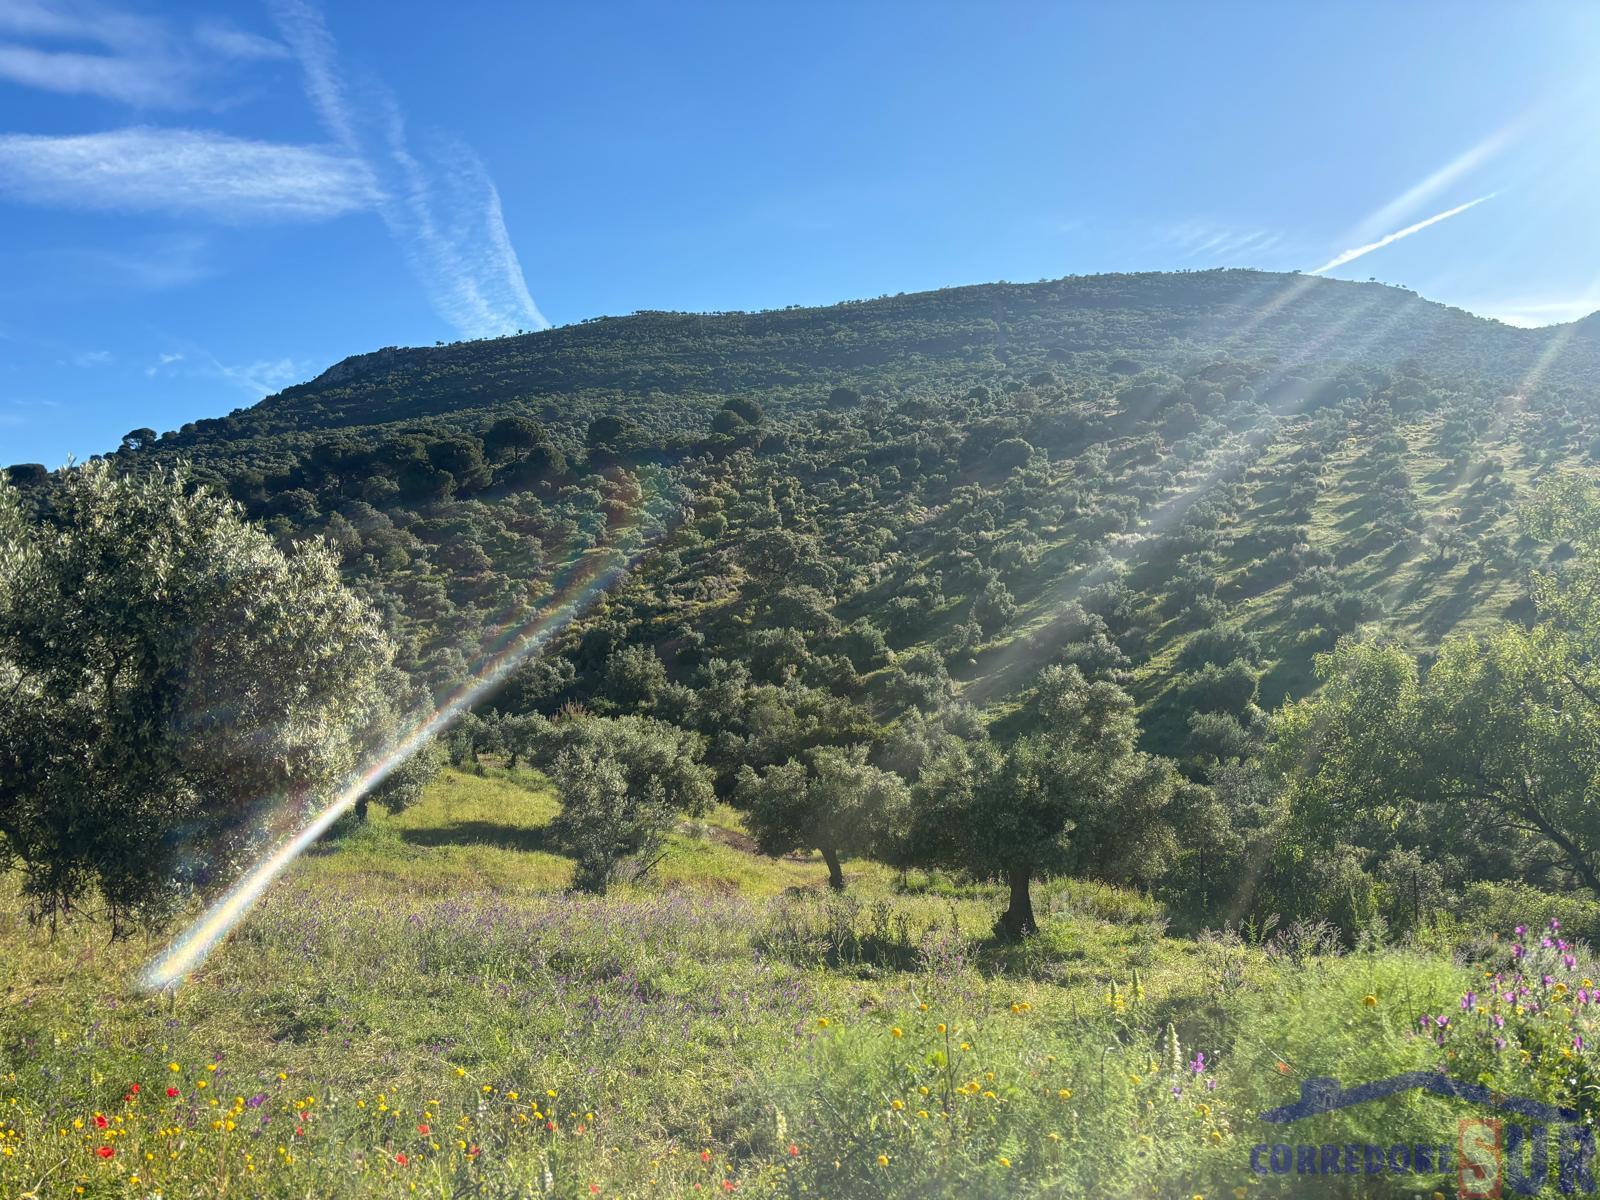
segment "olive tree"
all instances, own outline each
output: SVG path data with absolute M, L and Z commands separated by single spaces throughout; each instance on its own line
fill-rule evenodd
M 192 887 L 227 878 L 295 813 L 311 808 L 351 776 L 364 750 L 380 739 L 393 688 L 391 645 L 371 608 L 341 585 L 334 558 L 318 543 L 283 554 L 264 533 L 246 524 L 232 502 L 192 488 L 181 471 L 119 476 L 105 463 L 62 471 L 44 522 L 25 522 L 8 487 L 0 482 L 0 853 L 23 866 L 24 888 L 39 916 L 54 918 L 97 896 L 120 934 L 130 918 L 152 921 L 164 916 Z
M 828 867 L 830 888 L 845 888 L 840 856 L 858 854 L 886 856 L 903 829 L 909 813 L 910 793 L 899 776 L 868 764 L 866 745 L 846 748 L 824 747 L 810 753 L 808 762 L 795 757 L 759 773 L 748 766 L 741 768 L 737 789 L 737 801 L 748 810 L 748 824 L 762 852 L 776 857 L 800 849 L 818 849 Z
M 580 890 L 604 893 L 630 862 L 635 879 L 649 871 L 663 855 L 666 839 L 680 817 L 702 815 L 713 799 L 710 771 L 699 762 L 699 739 L 693 734 L 663 722 L 635 716 L 603 717 L 579 716 L 555 722 L 540 721 L 545 728 L 536 739 L 535 756 L 560 792 L 561 810 L 550 826 L 554 838 L 577 859 L 573 883 Z

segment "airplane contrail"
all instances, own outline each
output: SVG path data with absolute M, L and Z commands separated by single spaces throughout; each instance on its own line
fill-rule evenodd
M 1498 193 L 1490 193 L 1430 217 L 1362 246 L 1344 251 L 1328 262 L 1309 272 L 1310 275 L 1319 275 L 1348 263 L 1418 232 L 1428 227 L 1460 214 L 1494 197 Z

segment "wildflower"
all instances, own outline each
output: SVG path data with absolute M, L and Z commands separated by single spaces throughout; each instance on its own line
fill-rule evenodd
M 1071 1089 L 1067 1088 L 1063 1088 L 1058 1091 L 1058 1098 L 1064 1101 L 1069 1100 L 1073 1094 Z
M 1477 1002 L 1477 996 L 1475 992 L 1469 991 L 1462 996 L 1460 1003 L 1461 1009 L 1465 1012 L 1471 1012 L 1475 1010 Z
M 937 1032 L 942 1035 L 947 1033 L 947 1025 L 942 1022 L 937 1025 Z
M 894 1038 L 901 1038 L 903 1035 L 903 1030 L 897 1026 L 891 1029 L 891 1033 Z
M 458 1077 L 465 1077 L 466 1073 L 465 1069 L 458 1066 L 455 1070 L 455 1075 Z
M 1276 1068 L 1280 1074 L 1288 1074 L 1291 1069 L 1287 1063 L 1279 1060 L 1276 1064 Z
M 174 1062 L 169 1062 L 168 1069 L 171 1072 L 179 1072 L 181 1069 L 178 1063 Z
M 130 1095 L 138 1095 L 140 1091 L 140 1085 L 137 1083 L 131 1083 L 128 1090 Z
M 790 1157 L 798 1157 L 800 1151 L 798 1145 L 791 1143 L 788 1148 L 788 1153 Z
M 918 1004 L 918 1010 L 922 1012 L 928 1011 L 928 1005 L 924 1002 Z
M 997 1160 L 1000 1166 L 1008 1169 L 1011 1165 L 1010 1160 L 1003 1156 L 999 1156 Z
M 830 1022 L 827 1017 L 819 1017 L 817 1023 L 818 1027 L 823 1029 L 828 1028 Z
M 885 1154 L 880 1153 L 877 1157 L 877 1162 L 880 1168 L 887 1168 L 889 1164 L 889 1157 Z
M 109 1123 L 106 1117 L 100 1114 L 96 1114 L 93 1118 L 93 1122 L 97 1129 L 105 1130 Z
M 102 1145 L 95 1150 L 96 1155 L 102 1159 L 107 1160 L 111 1159 L 116 1153 L 115 1149 L 108 1145 Z
M 903 1101 L 897 1098 L 891 1101 L 891 1108 L 895 1111 L 900 1111 L 904 1109 L 905 1105 Z
M 709 1149 L 703 1149 L 700 1154 L 701 1161 L 706 1163 L 710 1162 L 712 1156 Z
M 1197 1051 L 1194 1058 L 1189 1065 L 1192 1072 L 1197 1075 L 1204 1073 L 1206 1066 L 1205 1056 L 1203 1052 Z
M 417 1126 L 418 1133 L 426 1137 L 430 1132 L 430 1126 L 426 1123 L 419 1123 Z
M 1363 997 L 1363 1004 L 1367 1007 L 1375 1007 L 1377 1004 L 1377 997 L 1373 994 L 1369 993 Z
M 398 1165 L 405 1166 L 408 1164 L 409 1160 L 407 1155 L 403 1152 L 395 1153 L 394 1160 Z

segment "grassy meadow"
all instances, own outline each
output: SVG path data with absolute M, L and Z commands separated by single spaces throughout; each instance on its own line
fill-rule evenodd
M 1315 1132 L 1272 1132 L 1258 1114 L 1298 1099 L 1302 1080 L 1333 1075 L 1346 1084 L 1436 1066 L 1503 1092 L 1588 1104 L 1592 965 L 1558 930 L 1493 938 L 1468 927 L 1437 933 L 1438 946 L 1334 951 L 1314 928 L 1171 938 L 1155 905 L 1137 895 L 1070 881 L 1041 889 L 1042 934 L 1019 947 L 990 939 L 999 892 L 863 863 L 847 864 L 848 893 L 829 895 L 820 860 L 758 858 L 731 809 L 680 830 L 654 876 L 594 899 L 565 891 L 572 864 L 544 844 L 555 801 L 538 776 L 489 766 L 482 775 L 447 770 L 412 810 L 342 827 L 296 865 L 192 980 L 171 996 L 141 996 L 130 981 L 160 939 L 108 942 L 103 924 L 32 928 L 7 904 L 0 1074 L 0 1195 L 7 1197 L 673 1196 L 992 1196 L 1181 1197 L 1455 1194 L 1455 1169 L 1315 1178 L 1252 1170 L 1252 1148 L 1267 1142 L 1454 1144 L 1464 1103 L 1419 1090 L 1316 1117 Z M 1488 897 L 1478 918 L 1584 921 L 1588 913 L 1516 914 L 1504 896 Z

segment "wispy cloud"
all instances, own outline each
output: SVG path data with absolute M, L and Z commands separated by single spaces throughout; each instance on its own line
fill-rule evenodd
M 189 33 L 157 18 L 125 12 L 82 0 L 46 5 L 30 0 L 0 0 L 0 35 L 13 40 L 0 41 L 0 79 L 62 94 L 94 96 L 148 109 L 192 107 L 204 103 L 209 84 L 221 78 L 224 69 L 234 62 L 287 57 L 287 49 L 278 42 L 214 18 L 203 20 Z
M 1429 217 L 1404 228 L 1385 235 L 1367 244 L 1344 251 L 1326 263 L 1308 272 L 1312 275 L 1319 275 L 1347 264 L 1366 255 L 1413 235 L 1422 230 L 1465 212 L 1494 197 L 1495 193 L 1491 193 Z
M 207 131 L 140 127 L 76 136 L 0 135 L 0 192 L 33 203 L 72 208 L 149 211 L 200 216 L 231 223 L 259 220 L 324 219 L 371 207 L 378 201 L 375 185 L 365 165 L 336 148 L 261 142 Z
M 481 161 L 464 145 L 441 138 L 430 163 L 411 149 L 402 112 L 389 91 L 373 85 L 356 98 L 338 68 L 337 47 L 319 11 L 301 0 L 278 0 L 274 7 L 280 31 L 302 65 L 306 94 L 329 132 L 348 154 L 365 162 L 379 182 L 378 212 L 401 247 L 437 312 L 466 336 L 487 336 L 549 325 L 531 296 L 504 222 L 499 194 Z
M 1202 219 L 1190 219 L 1171 226 L 1165 230 L 1166 240 L 1180 250 L 1186 259 L 1204 259 L 1208 261 L 1237 262 L 1244 256 L 1266 254 L 1282 241 L 1282 235 L 1265 229 L 1240 228 Z

